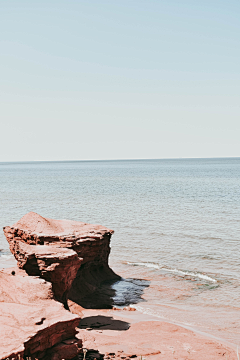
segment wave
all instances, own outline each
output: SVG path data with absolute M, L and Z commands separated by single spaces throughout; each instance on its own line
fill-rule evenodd
M 135 309 L 143 314 L 149 315 L 157 317 L 164 319 L 168 319 L 166 318 L 168 317 L 164 316 L 164 310 L 163 310 L 159 312 L 156 311 L 150 308 L 143 307 L 138 305 L 132 305 L 129 307 L 135 308 Z
M 135 262 L 137 263 L 125 262 L 129 265 L 138 266 L 144 266 L 150 268 L 162 270 L 164 271 L 182 275 L 186 276 L 190 276 L 196 278 L 197 278 L 214 283 L 218 282 L 217 281 L 217 280 L 207 275 L 202 273 L 189 271 L 185 270 L 186 271 L 180 270 L 175 268 L 175 269 L 168 268 L 163 266 L 159 266 L 158 264 L 153 263 Z
M 143 266 L 147 267 L 152 268 L 160 269 L 159 265 L 152 263 L 145 263 L 139 262 L 133 263 L 129 262 L 125 262 L 126 264 L 134 266 Z
M 167 315 L 165 309 L 158 309 L 158 311 L 157 311 L 153 309 L 144 307 L 137 305 L 131 305 L 130 307 L 134 308 L 141 313 L 147 315 L 152 316 L 156 318 L 156 317 L 164 321 L 166 321 L 169 323 L 170 323 L 181 326 L 194 326 L 195 324 L 191 322 L 187 322 L 185 321 L 183 322 L 176 319 L 176 316 L 168 314 Z
M 218 281 L 207 275 L 201 273 L 197 273 L 188 271 L 184 271 L 176 269 L 160 268 L 163 270 L 180 274 L 186 276 L 190 276 L 195 277 L 215 283 Z

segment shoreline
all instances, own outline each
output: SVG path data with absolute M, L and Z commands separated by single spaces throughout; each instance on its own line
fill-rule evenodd
M 213 340 L 213 341 L 217 341 L 223 343 L 227 346 L 232 348 L 234 350 L 238 349 L 237 348 L 238 344 L 233 343 L 223 338 L 215 336 L 210 333 L 203 331 L 202 331 L 196 326 L 192 326 L 181 323 L 180 322 L 167 320 L 156 315 L 152 315 L 144 313 L 136 309 L 134 312 L 140 319 L 140 317 L 144 317 L 146 318 L 142 320 L 145 321 L 154 321 L 163 322 L 178 326 L 187 330 L 192 331 L 192 332 Z
M 130 306 L 135 308 L 141 313 L 146 315 L 153 319 L 177 325 L 221 342 L 235 349 L 239 344 L 239 308 L 234 307 L 229 303 L 214 307 L 215 302 L 208 302 L 208 296 L 211 300 L 218 297 L 217 290 L 212 290 L 207 288 L 203 290 L 194 290 L 205 282 L 195 281 L 181 277 L 163 275 L 154 270 L 149 271 L 143 267 L 127 267 L 121 263 L 114 263 L 111 267 L 126 280 L 135 279 L 149 282 L 148 286 L 146 286 L 141 294 L 141 300 L 137 303 L 132 302 Z M 205 303 L 202 294 L 207 298 Z M 199 293 L 202 299 L 198 300 Z M 218 288 L 221 289 L 221 283 Z M 119 289 L 122 289 L 120 284 Z
M 88 316 L 91 312 L 100 314 L 104 313 L 109 314 L 115 318 L 119 318 L 124 319 L 124 322 L 128 320 L 132 323 L 134 323 L 142 321 L 147 322 L 152 321 L 171 324 L 190 331 L 206 338 L 208 338 L 216 342 L 219 342 L 232 349 L 236 352 L 238 344 L 229 341 L 221 337 L 216 336 L 210 333 L 205 331 L 201 331 L 197 326 L 191 326 L 177 321 L 173 321 L 169 320 L 157 315 L 154 315 L 142 312 L 134 308 L 139 304 L 131 304 L 130 307 L 135 311 L 127 311 L 120 308 L 106 309 L 86 309 L 78 306 L 81 310 L 80 314 L 83 313 L 84 317 Z M 16 261 L 12 255 L 11 259 L 4 260 L 9 263 L 5 264 L 1 268 L 1 270 L 12 268 Z M 164 308 L 165 306 L 169 307 L 171 305 L 162 304 L 158 304 Z M 114 270 L 118 273 L 117 266 Z
M 172 360 L 216 360 L 224 356 L 229 360 L 236 360 L 236 345 L 191 326 L 197 321 L 186 323 L 189 316 L 194 319 L 202 315 L 200 308 L 195 313 L 188 308 L 181 315 L 181 320 L 187 324 L 180 323 L 179 317 L 160 316 L 149 313 L 138 311 L 138 303 L 152 299 L 152 293 L 147 293 L 147 289 L 155 289 L 155 298 L 163 300 L 165 292 L 177 298 L 186 294 L 166 279 L 168 286 L 159 286 L 159 278 L 132 271 L 125 272 L 109 267 L 108 259 L 110 251 L 110 241 L 113 231 L 100 225 L 95 225 L 69 220 L 58 220 L 46 218 L 32 212 L 25 215 L 14 225 L 4 227 L 4 231 L 10 250 L 17 261 L 17 267 L 1 270 L 1 313 L 4 319 L 1 325 L 4 336 L 1 341 L 3 351 L 2 360 L 15 356 L 22 358 L 30 357 L 45 360 L 72 360 L 81 359 L 85 350 L 89 353 L 86 359 L 102 359 L 129 360 L 133 358 L 152 360 Z M 161 314 L 165 315 L 163 304 Z M 134 277 L 128 279 L 129 273 Z M 218 323 L 213 313 L 217 327 Z M 188 286 L 183 290 L 188 291 Z M 155 304 L 150 300 L 149 304 Z M 121 308 L 122 304 L 127 308 Z
M 128 306 L 134 309 L 134 311 L 127 311 L 120 308 L 106 309 L 87 309 L 79 307 L 84 316 L 84 318 L 88 316 L 92 313 L 99 314 L 108 314 L 115 318 L 122 319 L 125 321 L 129 320 L 130 323 L 134 323 L 143 321 L 144 322 L 148 322 L 153 321 L 161 323 L 166 323 L 177 326 L 209 339 L 213 340 L 215 342 L 222 343 L 227 347 L 232 349 L 236 352 L 238 344 L 229 341 L 221 337 L 216 336 L 210 333 L 205 331 L 201 331 L 197 326 L 191 326 L 177 321 L 173 321 L 169 320 L 157 315 L 154 315 L 142 312 L 135 308 L 139 304 L 132 304 Z M 8 264 L 3 264 L 6 266 L 1 267 L 1 270 L 11 268 L 16 261 L 12 255 L 12 258 L 5 260 Z M 167 304 L 158 304 L 164 308 Z M 113 267 L 116 272 L 122 274 L 117 269 Z M 169 305 L 166 306 L 169 307 Z

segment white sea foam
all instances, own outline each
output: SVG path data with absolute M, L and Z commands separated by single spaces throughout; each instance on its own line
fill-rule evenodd
M 156 311 L 153 309 L 147 307 L 143 307 L 139 305 L 133 305 L 132 307 L 136 309 L 138 311 L 143 314 L 148 315 L 159 318 L 160 319 L 166 321 L 172 321 L 172 319 L 168 316 L 166 316 L 166 312 L 164 308 L 162 309 L 158 309 L 158 311 Z
M 146 263 L 138 262 L 140 263 L 136 262 L 137 263 L 125 262 L 129 265 L 138 266 L 143 266 L 151 268 L 160 269 L 159 265 L 152 263 Z
M 127 264 L 132 265 L 139 266 L 143 266 L 151 268 L 164 270 L 164 271 L 182 275 L 187 276 L 189 276 L 205 280 L 211 282 L 216 283 L 217 281 L 217 280 L 207 275 L 200 273 L 196 272 L 186 271 L 179 270 L 175 268 L 175 269 L 168 268 L 159 266 L 158 264 L 150 263 L 146 263 L 142 262 L 136 263 L 127 262 Z
M 151 315 L 154 316 L 162 318 L 165 318 L 164 315 L 157 312 L 152 309 L 144 307 L 137 305 L 131 306 L 134 308 L 138 311 L 142 313 L 143 314 Z
M 206 280 L 210 282 L 216 283 L 217 281 L 217 280 L 212 278 L 209 276 L 204 274 L 191 272 L 187 271 L 177 270 L 179 269 L 174 269 L 164 268 L 163 266 L 162 270 L 175 273 L 178 274 L 195 277 L 197 277 L 201 279 Z

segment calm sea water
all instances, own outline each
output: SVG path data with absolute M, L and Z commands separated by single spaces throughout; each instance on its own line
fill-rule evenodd
M 141 290 L 144 301 L 134 304 L 140 311 L 154 315 L 164 319 L 195 328 L 236 343 L 240 341 L 240 157 L 226 159 L 187 159 L 165 160 L 107 161 L 0 163 L 0 227 L 11 225 L 29 211 L 34 211 L 45 217 L 77 220 L 104 225 L 115 230 L 112 240 L 112 249 L 110 262 L 114 270 L 129 280 L 116 284 L 116 303 L 123 304 L 129 296 L 131 301 L 131 292 L 137 292 Z M 14 262 L 9 252 L 7 243 L 1 230 L 0 235 L 0 267 L 11 266 Z M 131 278 L 146 280 L 142 282 Z

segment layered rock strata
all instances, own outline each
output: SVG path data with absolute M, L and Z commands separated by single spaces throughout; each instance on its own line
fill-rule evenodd
M 69 253 L 65 252 L 64 261 L 73 261 L 76 269 L 77 265 L 76 259 L 70 250 L 74 251 L 77 255 L 81 264 L 76 274 L 71 270 L 67 277 L 75 277 L 69 293 L 69 298 L 77 304 L 87 306 L 87 298 L 97 290 L 101 282 L 120 279 L 111 269 L 108 264 L 108 259 L 110 251 L 110 239 L 114 231 L 100 225 L 94 225 L 76 221 L 64 220 L 56 220 L 44 218 L 36 213 L 30 212 L 24 216 L 14 225 L 5 227 L 4 232 L 8 242 L 11 251 L 17 260 L 19 266 L 31 275 L 38 275 L 48 280 L 53 281 L 49 278 L 54 276 L 50 275 L 51 269 L 55 267 L 54 257 L 46 256 L 45 252 L 47 247 L 52 247 L 50 253 L 55 249 L 69 250 Z M 56 294 L 56 298 L 61 299 L 65 301 L 69 290 L 68 281 L 65 281 L 66 286 L 63 295 Z M 24 247 L 23 244 L 31 245 L 35 245 L 36 251 L 31 247 Z M 62 267 L 61 264 L 57 267 L 60 273 Z M 58 285 L 54 282 L 54 288 L 58 289 Z M 44 246 L 43 250 L 40 249 Z
M 56 300 L 62 302 L 67 308 L 67 300 L 69 291 L 71 287 L 72 283 L 75 278 L 82 261 L 73 250 L 44 245 L 29 245 L 26 243 L 13 239 L 11 245 L 12 251 L 18 263 L 17 264 L 20 269 L 24 269 L 29 276 L 38 276 L 52 283 L 52 287 Z

